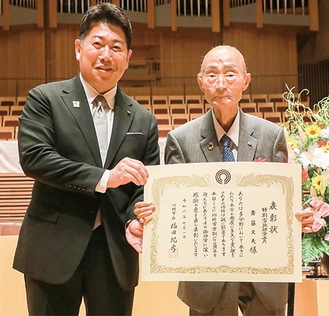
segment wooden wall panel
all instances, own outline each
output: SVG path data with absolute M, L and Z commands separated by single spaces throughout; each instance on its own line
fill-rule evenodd
M 75 53 L 74 40 L 78 37 L 79 31 L 79 25 L 59 25 L 59 27 L 55 29 L 51 29 L 49 32 L 49 41 L 48 62 L 47 64 L 48 68 L 48 76 L 51 81 L 62 79 L 66 79 L 71 77 L 75 75 L 78 71 L 78 63 L 75 57 Z
M 229 31 L 224 33 L 224 43 L 237 47 L 243 54 L 246 60 L 248 71 L 252 74 L 251 91 L 248 93 L 280 93 L 286 91 L 285 84 L 298 87 L 298 61 L 297 52 L 296 33 L 292 27 L 288 30 L 277 26 L 273 27 L 265 27 L 260 29 L 256 28 L 252 25 L 231 25 Z
M 45 77 L 45 71 L 44 38 L 44 31 L 35 27 L 23 26 L 25 27 L 13 27 L 8 31 L 0 31 L 0 41 L 1 45 L 0 56 L 0 78 L 6 78 L 1 80 L 0 81 L 0 94 L 5 95 L 13 95 L 17 94 L 21 95 L 25 95 L 29 89 L 39 82 L 36 78 Z M 19 81 L 9 80 L 7 78 L 21 78 Z M 23 79 L 28 77 L 28 80 Z
M 148 29 L 147 25 L 134 23 L 133 28 L 134 35 L 132 44 L 133 54 L 131 64 L 150 59 L 159 63 L 159 78 L 156 82 L 156 86 L 182 86 L 186 89 L 197 90 L 196 75 L 198 73 L 202 56 L 211 48 L 221 43 L 221 38 L 224 37 L 224 43 L 237 47 L 246 57 L 248 69 L 252 75 L 251 93 L 282 93 L 285 89 L 285 83 L 297 87 L 297 56 L 296 33 L 292 27 L 265 27 L 260 29 L 253 25 L 232 24 L 221 33 L 214 33 L 209 29 L 179 28 L 175 33 L 169 28 Z M 32 78 L 47 78 L 51 80 L 65 79 L 74 76 L 78 70 L 78 64 L 75 58 L 74 41 L 78 35 L 78 25 L 60 25 L 55 29 L 47 30 L 48 37 L 45 44 L 44 30 L 33 27 L 23 27 L 6 32 L 0 30 L 0 39 L 2 48 L 0 52 L 0 77 L 27 78 L 29 83 L 33 82 Z M 1 94 L 6 95 L 10 94 L 6 88 L 1 88 Z M 47 56 L 47 63 L 44 57 Z M 45 53 L 47 45 L 47 54 Z

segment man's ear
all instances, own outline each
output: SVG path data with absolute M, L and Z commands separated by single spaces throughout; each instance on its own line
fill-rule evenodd
M 203 82 L 201 74 L 199 73 L 197 76 L 197 80 L 199 87 L 202 92 L 204 92 L 203 86 Z
M 250 73 L 246 73 L 244 76 L 244 80 L 243 91 L 247 90 L 251 81 L 251 75 Z
M 79 61 L 80 59 L 81 44 L 81 40 L 80 39 L 76 39 L 74 44 L 75 46 L 75 50 L 76 60 Z

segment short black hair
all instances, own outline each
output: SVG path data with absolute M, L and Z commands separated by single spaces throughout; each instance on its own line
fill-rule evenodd
M 126 39 L 128 51 L 130 48 L 131 50 L 132 30 L 131 23 L 121 8 L 111 3 L 101 3 L 94 6 L 90 7 L 82 19 L 80 27 L 79 39 L 83 41 L 90 32 L 95 25 L 99 23 L 104 23 L 113 25 L 118 27 L 124 32 Z

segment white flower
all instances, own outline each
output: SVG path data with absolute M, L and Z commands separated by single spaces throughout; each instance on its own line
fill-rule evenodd
M 327 128 L 328 129 L 323 129 L 319 132 L 319 136 L 325 138 L 329 138 L 329 129 Z
M 329 153 L 324 152 L 323 148 L 316 148 L 313 153 L 312 165 L 313 164 L 323 169 L 327 169 L 329 166 Z

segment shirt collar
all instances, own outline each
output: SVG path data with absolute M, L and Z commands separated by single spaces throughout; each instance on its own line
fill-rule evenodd
M 215 129 L 218 141 L 219 142 L 223 135 L 226 134 L 231 140 L 234 144 L 236 148 L 238 147 L 239 135 L 239 129 L 240 115 L 239 110 L 232 125 L 227 134 L 217 120 L 214 114 L 214 111 L 212 111 L 212 115 Z
M 90 84 L 85 81 L 80 72 L 80 79 L 82 83 L 83 87 L 87 97 L 88 102 L 91 108 L 92 108 L 92 103 L 94 100 L 99 94 Z M 114 109 L 115 100 L 115 96 L 117 91 L 117 84 L 114 88 L 104 94 L 103 95 L 107 102 L 109 106 L 113 109 Z

